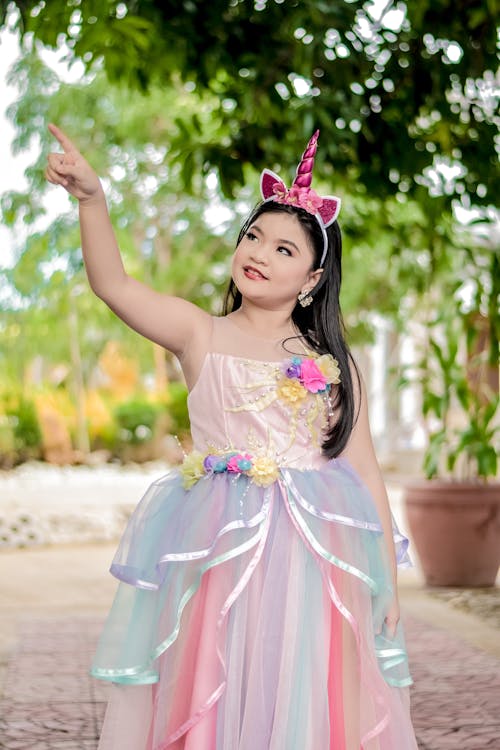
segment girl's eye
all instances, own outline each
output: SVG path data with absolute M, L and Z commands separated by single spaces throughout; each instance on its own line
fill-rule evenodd
M 281 253 L 286 255 L 291 256 L 292 254 L 289 248 L 282 246 L 278 246 L 277 250 Z
M 246 234 L 247 239 L 251 240 L 252 241 L 255 239 L 257 239 L 257 237 L 250 229 Z

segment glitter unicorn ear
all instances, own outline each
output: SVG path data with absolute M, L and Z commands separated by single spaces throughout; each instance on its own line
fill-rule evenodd
M 320 226 L 323 236 L 324 248 L 320 264 L 322 268 L 328 248 L 328 240 L 326 232 L 326 228 L 335 221 L 339 213 L 341 205 L 341 199 L 335 196 L 320 197 L 310 186 L 312 181 L 312 175 L 319 134 L 318 129 L 309 141 L 298 166 L 292 185 L 289 190 L 279 176 L 269 169 L 264 169 L 261 175 L 260 185 L 262 197 L 266 200 L 301 208 L 314 215 Z

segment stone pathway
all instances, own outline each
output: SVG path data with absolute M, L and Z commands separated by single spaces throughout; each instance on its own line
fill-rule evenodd
M 33 619 L 20 626 L 18 645 L 8 663 L 3 699 L 0 705 L 0 747 L 4 750 L 95 750 L 106 703 L 107 686 L 89 677 L 88 668 L 102 620 L 94 617 L 81 616 L 76 617 Z M 500 750 L 500 659 L 453 636 L 446 630 L 431 625 L 402 611 L 411 666 L 415 684 L 412 688 L 412 715 L 420 750 Z
M 90 677 L 88 669 L 101 624 L 100 620 L 81 618 L 31 620 L 20 627 L 19 644 L 9 660 L 4 688 L 4 697 L 0 706 L 0 748 L 7 750 L 95 750 L 106 703 L 106 686 Z
M 447 630 L 435 627 L 414 618 L 406 617 L 405 622 L 406 637 L 410 664 L 415 683 L 412 689 L 412 717 L 420 750 L 500 750 L 500 659 L 453 636 Z

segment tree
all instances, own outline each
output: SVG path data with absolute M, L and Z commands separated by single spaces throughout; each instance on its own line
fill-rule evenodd
M 165 163 L 164 130 L 172 127 L 172 119 L 162 119 L 162 108 L 157 96 L 129 95 L 117 88 L 111 94 L 102 73 L 73 84 L 63 83 L 35 52 L 20 57 L 10 74 L 23 93 L 8 111 L 17 126 L 16 149 L 21 149 L 40 139 L 45 146 L 27 171 L 31 188 L 27 193 L 11 191 L 0 198 L 4 222 L 14 228 L 22 221 L 32 229 L 25 243 L 17 248 L 16 264 L 2 273 L 5 291 L 10 287 L 1 304 L 0 339 L 0 365 L 4 382 L 22 384 L 27 366 L 40 353 L 48 366 L 68 362 L 70 380 L 77 404 L 83 400 L 83 389 L 108 339 L 119 339 L 138 358 L 143 374 L 162 364 L 150 344 L 126 328 L 88 289 L 82 262 L 76 209 L 67 202 L 61 189 L 61 215 L 41 230 L 38 223 L 43 219 L 45 194 L 52 189 L 43 176 L 47 149 L 55 147 L 43 125 L 54 118 L 73 135 L 105 181 L 114 224 L 128 271 L 158 288 L 184 295 L 209 309 L 215 292 L 223 285 L 219 267 L 229 257 L 228 243 L 209 227 L 204 213 L 205 201 L 177 194 L 179 171 Z M 148 127 L 139 127 L 139 119 L 144 117 Z M 121 117 L 125 109 L 129 117 Z
M 198 164 L 202 150 L 231 139 L 230 124 L 218 104 L 218 94 L 208 89 L 187 90 L 179 75 L 163 86 L 151 80 L 147 92 L 110 85 L 98 66 L 75 84 L 64 84 L 42 60 L 35 49 L 25 52 L 9 74 L 23 94 L 8 112 L 17 129 L 15 149 L 24 149 L 35 139 L 41 139 L 42 151 L 27 171 L 31 189 L 26 193 L 9 192 L 0 199 L 4 221 L 13 227 L 21 220 L 33 228 L 44 212 L 43 198 L 49 187 L 43 176 L 46 151 L 53 146 L 44 126 L 50 119 L 59 123 L 74 139 L 105 180 L 114 223 L 128 271 L 160 289 L 183 296 L 213 311 L 228 272 L 230 250 L 237 235 L 238 211 L 248 209 L 257 197 L 258 173 L 251 165 L 243 165 L 248 184 L 255 186 L 238 191 L 241 200 L 230 208 L 220 195 L 209 163 Z M 36 351 L 43 351 L 48 359 L 73 363 L 74 393 L 80 393 L 104 343 L 111 336 L 126 342 L 140 359 L 144 371 L 153 369 L 152 348 L 116 321 L 109 311 L 85 289 L 75 210 L 70 211 L 41 231 L 33 231 L 24 247 L 20 247 L 16 267 L 4 274 L 15 291 L 14 304 L 3 303 L 4 321 L 0 328 L 0 366 L 19 382 L 28 361 Z M 377 311 L 402 321 L 401 300 L 410 292 L 415 297 L 448 270 L 454 249 L 446 196 L 431 199 L 422 185 L 415 188 L 416 201 L 409 190 L 390 195 L 388 190 L 372 191 L 358 179 L 358 168 L 351 166 L 344 172 L 342 224 L 345 256 L 342 306 L 353 345 L 370 336 L 372 324 L 364 310 Z M 214 230 L 213 217 L 207 216 L 206 205 L 225 207 L 227 218 Z M 318 191 L 328 192 L 327 181 L 316 174 Z M 192 141 L 193 122 L 198 130 L 198 142 Z M 190 194 L 182 193 L 181 186 L 190 185 Z
M 27 193 L 8 192 L 0 199 L 5 222 L 14 227 L 21 220 L 33 227 L 42 216 L 46 192 L 53 189 L 43 177 L 46 150 L 56 146 L 41 125 L 53 119 L 69 132 L 105 180 L 113 220 L 128 271 L 161 290 L 183 296 L 211 311 L 217 310 L 229 270 L 230 253 L 236 239 L 240 217 L 235 208 L 246 211 L 257 198 L 258 173 L 248 174 L 254 190 L 241 193 L 241 203 L 232 208 L 203 180 L 195 175 L 197 198 L 178 192 L 186 162 L 170 164 L 169 135 L 183 130 L 185 120 L 196 110 L 207 138 L 217 139 L 221 122 L 212 105 L 214 97 L 188 95 L 180 84 L 162 88 L 152 85 L 147 95 L 109 87 L 102 72 L 71 84 L 63 83 L 34 51 L 21 56 L 9 75 L 23 93 L 8 112 L 17 129 L 15 149 L 23 149 L 39 138 L 44 146 L 28 171 L 31 188 Z M 23 369 L 38 350 L 51 361 L 70 361 L 68 329 L 69 313 L 76 308 L 85 326 L 79 326 L 79 343 L 86 381 L 105 342 L 112 336 L 123 341 L 140 357 L 144 370 L 152 369 L 151 349 L 115 320 L 114 316 L 87 291 L 79 245 L 76 210 L 64 213 L 67 205 L 60 190 L 62 215 L 41 231 L 32 231 L 24 247 L 20 247 L 15 267 L 4 274 L 15 291 L 15 305 L 3 304 L 6 325 L 2 336 L 5 365 L 14 380 L 22 380 Z M 416 254 L 426 243 L 426 216 L 414 202 L 371 196 L 359 185 L 353 185 L 343 208 L 342 225 L 345 238 L 345 276 L 341 300 L 353 342 L 371 335 L 369 320 L 360 310 L 377 310 L 394 318 L 399 312 L 400 300 L 408 286 L 424 285 L 424 272 Z M 215 222 L 206 205 L 224 208 L 224 222 L 219 214 L 216 230 L 206 224 Z M 405 257 L 402 264 L 392 262 L 397 252 Z
M 110 80 L 145 90 L 156 82 L 163 86 L 179 78 L 192 93 L 209 92 L 214 99 L 220 124 L 217 140 L 205 137 L 197 111 L 182 119 L 185 127 L 171 138 L 172 157 L 181 163 L 188 143 L 191 164 L 199 173 L 217 167 L 225 194 L 242 184 L 246 164 L 261 167 L 293 164 L 300 148 L 314 127 L 319 126 L 324 132 L 319 158 L 320 172 L 340 190 L 348 175 L 379 195 L 417 193 L 423 183 L 448 199 L 468 193 L 475 203 L 494 204 L 499 175 L 494 145 L 497 129 L 493 72 L 497 68 L 495 0 L 421 0 L 411 3 L 388 1 L 384 5 L 356 0 L 219 0 L 179 3 L 172 0 L 138 0 L 94 2 L 19 0 L 3 4 L 3 23 L 8 9 L 17 9 L 17 26 L 26 41 L 33 39 L 56 48 L 66 43 L 70 53 L 83 61 L 88 70 L 101 61 Z M 191 169 L 186 167 L 181 177 L 188 183 Z M 449 172 L 431 170 L 444 163 Z

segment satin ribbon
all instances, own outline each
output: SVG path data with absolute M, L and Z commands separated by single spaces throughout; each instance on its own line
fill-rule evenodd
M 183 595 L 177 609 L 175 626 L 169 636 L 154 648 L 147 659 L 149 664 L 168 649 L 178 637 L 183 610 L 199 588 L 203 574 L 212 568 L 257 547 L 247 567 L 221 609 L 217 623 L 217 641 L 220 637 L 221 629 L 227 613 L 246 586 L 262 555 L 270 526 L 273 492 L 279 486 L 289 515 L 300 536 L 311 550 L 319 565 L 332 601 L 348 622 L 355 635 L 359 662 L 361 651 L 361 638 L 358 625 L 354 617 L 341 600 L 329 576 L 324 569 L 324 560 L 363 581 L 375 594 L 379 592 L 378 584 L 361 570 L 334 555 L 322 546 L 309 528 L 298 509 L 298 505 L 311 514 L 321 519 L 378 532 L 382 531 L 381 526 L 374 523 L 357 521 L 353 518 L 318 510 L 300 495 L 288 470 L 281 469 L 282 479 L 265 489 L 264 500 L 261 510 L 248 521 L 234 521 L 227 524 L 217 534 L 212 544 L 207 548 L 184 553 L 170 553 L 161 557 L 157 564 L 197 560 L 208 556 L 225 533 L 238 528 L 259 526 L 258 532 L 245 542 L 200 566 L 196 579 Z M 143 664 L 123 669 L 107 669 L 93 668 L 91 673 L 98 678 L 124 684 L 150 684 L 158 681 L 158 673 Z M 166 747 L 194 726 L 223 695 L 225 688 L 226 667 L 219 643 L 217 643 L 217 655 L 223 669 L 224 679 L 211 694 L 200 708 L 169 737 L 159 750 Z M 400 649 L 375 648 L 376 657 L 381 661 L 381 669 L 385 672 L 406 661 L 406 652 Z M 147 590 L 157 590 L 160 585 L 126 574 L 126 566 L 115 566 L 114 572 L 122 580 Z M 380 733 L 389 721 L 387 712 L 373 729 L 361 739 L 363 743 Z M 384 673 L 384 682 L 397 687 L 403 687 L 413 683 L 412 678 L 396 679 Z M 383 697 L 375 693 L 374 698 L 377 703 L 384 704 Z M 408 539 L 399 535 L 404 544 L 408 545 Z M 368 685 L 369 691 L 374 689 Z
M 167 737 L 166 742 L 160 746 L 159 750 L 166 750 L 169 745 L 191 729 L 212 707 L 219 699 L 225 690 L 227 672 L 226 663 L 219 643 L 221 628 L 229 610 L 247 585 L 262 555 L 267 538 L 271 519 L 273 490 L 266 489 L 265 496 L 269 496 L 268 501 L 263 504 L 269 509 L 261 531 L 261 537 L 254 554 L 240 579 L 227 598 L 220 611 L 216 628 L 216 650 L 223 672 L 224 677 L 223 681 L 196 712 L 173 733 Z
M 382 527 L 380 523 L 364 521 L 360 521 L 351 517 L 319 510 L 313 504 L 308 502 L 299 492 L 294 483 L 289 470 L 282 469 L 282 475 L 285 480 L 287 485 L 292 491 L 297 502 L 309 513 L 314 516 L 323 520 L 332 521 L 362 529 L 383 533 Z
M 266 521 L 269 515 L 270 498 L 268 492 L 265 493 L 262 511 L 264 515 L 264 521 L 255 535 L 245 542 L 235 548 L 208 561 L 197 570 L 196 579 L 190 587 L 186 590 L 179 603 L 176 616 L 176 623 L 170 635 L 154 648 L 148 658 L 148 663 L 154 662 L 177 638 L 180 630 L 180 623 L 183 611 L 189 601 L 199 588 L 203 575 L 207 570 L 242 554 L 262 542 L 266 531 Z M 158 674 L 147 668 L 145 664 L 122 669 L 103 669 L 95 667 L 91 668 L 91 674 L 100 679 L 125 684 L 150 684 L 158 681 Z M 153 680 L 152 674 L 156 676 Z
M 279 482 L 282 489 L 283 495 L 287 500 L 287 505 L 290 514 L 295 520 L 295 526 L 300 527 L 301 536 L 306 539 L 316 554 L 345 571 L 357 577 L 365 583 L 375 594 L 379 593 L 379 587 L 376 581 L 362 571 L 331 553 L 322 546 L 311 531 L 298 511 L 293 496 L 293 483 Z M 286 480 L 287 472 L 283 472 Z
M 406 663 L 407 659 L 407 655 L 405 649 L 395 648 L 381 648 L 375 647 L 375 651 L 381 670 L 385 672 Z M 391 686 L 400 688 L 409 686 L 413 684 L 413 679 L 409 676 L 405 678 L 395 678 L 388 674 L 384 674 L 384 678 Z M 387 659 L 387 661 L 382 660 Z
M 372 694 L 376 703 L 385 707 L 385 713 L 377 724 L 361 738 L 361 749 L 365 743 L 382 732 L 389 722 L 390 711 L 382 696 L 375 692 L 372 686 L 364 678 L 364 671 L 361 656 L 361 636 L 356 619 L 342 601 L 330 577 L 325 571 L 321 560 L 317 560 L 330 596 L 334 605 L 341 613 L 347 621 L 353 631 L 356 644 L 359 672 L 361 680 Z M 307 547 L 311 549 L 313 556 L 319 554 L 330 562 L 320 551 L 315 549 L 299 520 L 300 514 L 295 513 L 296 507 L 289 494 L 287 485 L 282 484 L 283 496 L 288 513 L 291 520 Z

